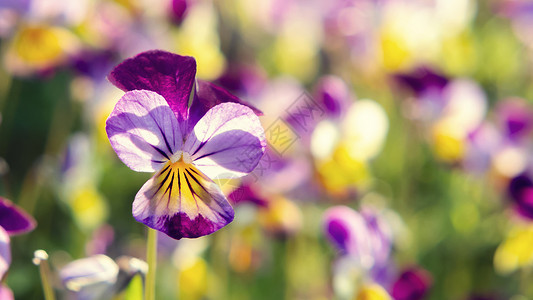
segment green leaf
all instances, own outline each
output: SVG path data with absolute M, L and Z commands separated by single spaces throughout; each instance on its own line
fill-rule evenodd
M 133 277 L 125 291 L 124 300 L 143 300 L 143 282 L 142 277 L 139 273 Z

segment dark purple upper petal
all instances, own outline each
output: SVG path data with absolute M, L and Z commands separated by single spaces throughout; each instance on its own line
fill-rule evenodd
M 13 235 L 25 233 L 30 231 L 34 229 L 36 225 L 36 221 L 31 216 L 15 205 L 10 201 L 4 198 L 0 197 L 0 225 L 9 235 Z
M 159 50 L 150 50 L 152 51 L 143 52 L 132 58 L 127 59 L 116 67 L 107 78 L 119 88 L 125 91 L 140 90 L 148 90 L 153 91 L 163 96 L 178 119 L 183 120 L 188 118 L 188 104 L 195 80 L 196 70 L 196 63 L 193 57 L 179 55 Z
M 189 125 L 189 129 L 192 129 L 197 122 L 213 107 L 221 103 L 231 102 L 241 104 L 247 106 L 253 110 L 256 115 L 261 116 L 262 112 L 256 108 L 244 102 L 224 89 L 209 82 L 198 79 L 197 83 L 196 94 L 193 102 L 190 108 Z
M 419 268 L 412 268 L 403 272 L 399 277 L 394 284 L 392 288 L 392 297 L 396 300 L 419 300 L 423 299 L 426 294 L 431 286 L 431 275 L 426 270 Z
M 402 87 L 406 88 L 410 90 L 417 96 L 419 96 L 432 90 L 442 91 L 448 83 L 448 79 L 442 75 L 426 67 L 420 67 L 409 73 L 401 74 L 397 74 L 393 76 L 394 81 Z

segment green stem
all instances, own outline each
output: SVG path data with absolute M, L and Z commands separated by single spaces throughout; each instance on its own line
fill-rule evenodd
M 145 300 L 155 300 L 155 289 L 157 257 L 157 231 L 148 227 L 147 248 L 147 255 L 148 271 L 146 276 L 145 291 Z
M 44 297 L 45 300 L 55 300 L 55 295 L 49 280 L 50 269 L 48 263 L 48 256 L 46 252 L 42 250 L 37 250 L 35 253 L 34 264 L 38 265 L 39 267 L 42 284 L 43 287 Z

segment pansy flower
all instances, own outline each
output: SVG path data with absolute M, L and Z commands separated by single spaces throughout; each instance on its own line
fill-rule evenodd
M 266 144 L 264 131 L 254 109 L 242 104 L 240 100 L 223 89 L 204 81 L 195 80 L 196 64 L 194 58 L 161 51 L 148 51 L 126 60 L 115 68 L 109 76 L 111 82 L 126 92 L 116 105 L 106 123 L 106 129 L 111 145 L 121 160 L 134 171 L 155 173 L 143 186 L 137 194 L 133 204 L 133 216 L 137 220 L 176 239 L 200 237 L 214 232 L 231 222 L 234 217 L 233 209 L 213 179 L 242 177 L 254 169 L 264 153 Z

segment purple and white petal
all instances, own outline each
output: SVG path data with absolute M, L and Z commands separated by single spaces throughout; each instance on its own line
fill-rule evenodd
M 0 279 L 2 279 L 9 268 L 9 266 L 11 262 L 10 239 L 8 234 L 5 230 L 0 227 Z
M 371 268 L 374 264 L 374 259 L 372 251 L 371 237 L 364 219 L 357 211 L 345 206 L 336 206 L 327 210 L 324 215 L 324 229 L 326 236 L 335 247 L 345 254 L 358 258 L 360 265 L 366 269 Z
M 183 120 L 188 119 L 188 104 L 195 81 L 196 69 L 196 60 L 192 57 L 179 55 L 159 50 L 154 50 L 141 53 L 134 57 L 126 60 L 116 67 L 108 77 L 111 82 L 119 88 L 125 91 L 140 90 L 149 90 L 160 94 L 166 101 L 178 119 Z
M 147 172 L 153 172 L 160 169 L 170 159 L 173 154 L 182 148 L 183 140 L 178 122 L 173 112 L 163 97 L 155 92 L 144 90 L 129 91 L 119 100 L 106 122 L 106 131 L 112 147 L 123 162 L 134 171 Z
M 201 80 L 197 80 L 197 85 L 195 98 L 191 105 L 189 113 L 189 128 L 193 128 L 198 121 L 212 108 L 217 105 L 223 103 L 236 103 L 244 105 L 253 110 L 256 115 L 261 116 L 262 112 L 258 109 L 244 102 L 224 89 L 209 82 Z
M 76 299 L 84 300 L 95 299 L 107 299 L 110 297 L 119 272 L 119 267 L 112 259 L 105 255 L 97 255 L 73 261 L 68 264 L 61 269 L 59 275 L 64 286 L 70 291 L 76 293 Z
M 243 105 L 235 103 L 222 103 L 209 110 L 195 126 L 185 144 L 183 149 L 191 155 L 194 165 L 210 178 L 230 178 L 241 177 L 252 171 L 258 164 L 265 151 L 266 143 L 265 134 L 260 122 L 253 110 Z
M 372 248 L 372 251 L 376 266 L 384 266 L 389 264 L 389 258 L 392 246 L 393 235 L 390 225 L 385 218 L 384 212 L 372 206 L 366 205 L 361 207 L 361 215 L 365 221 L 368 229 Z
M 25 233 L 30 231 L 34 229 L 36 225 L 35 219 L 20 208 L 15 205 L 10 201 L 0 196 L 0 226 L 10 235 L 15 235 Z
M 165 167 L 146 182 L 137 194 L 134 201 L 132 211 L 135 219 L 152 228 L 160 231 L 175 239 L 188 238 L 194 238 L 210 234 L 229 224 L 235 218 L 233 209 L 220 189 L 213 181 L 192 165 L 179 161 L 175 163 L 169 162 Z

